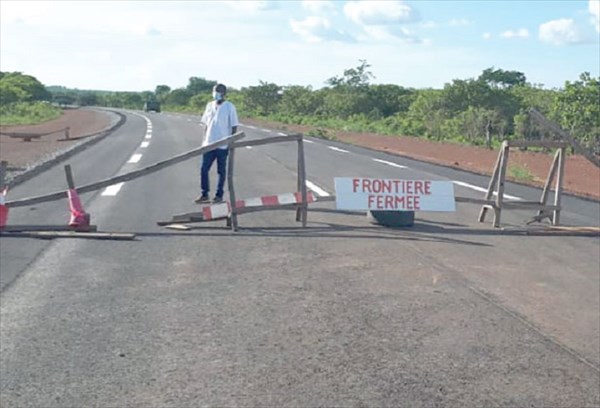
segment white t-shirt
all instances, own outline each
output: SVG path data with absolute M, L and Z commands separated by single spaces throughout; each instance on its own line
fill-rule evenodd
M 218 105 L 216 101 L 212 101 L 207 104 L 206 108 L 201 120 L 206 125 L 205 136 L 203 146 L 222 140 L 232 135 L 232 128 L 239 126 L 238 118 L 235 106 L 227 100 Z M 224 146 L 220 149 L 227 149 L 227 146 Z

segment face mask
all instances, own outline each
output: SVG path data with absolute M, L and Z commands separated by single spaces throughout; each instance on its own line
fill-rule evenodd
M 223 99 L 223 97 L 221 93 L 219 92 L 214 91 L 213 94 L 213 99 L 217 101 L 219 101 Z

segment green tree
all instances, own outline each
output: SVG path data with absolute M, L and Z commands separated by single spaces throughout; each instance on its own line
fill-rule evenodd
M 494 66 L 483 71 L 478 80 L 484 82 L 490 86 L 498 88 L 509 88 L 515 86 L 522 85 L 526 84 L 526 78 L 524 74 L 520 72 L 516 71 L 508 71 L 500 69 L 494 69 Z
M 154 92 L 156 98 L 159 102 L 163 102 L 167 99 L 166 98 L 171 91 L 170 87 L 166 85 L 157 85 Z
M 215 81 L 206 79 L 198 77 L 190 77 L 186 89 L 191 96 L 203 93 L 211 94 L 212 88 L 218 83 Z
M 0 84 L 4 85 L 0 89 L 3 94 L 6 93 L 6 95 L 0 95 L 0 100 L 4 103 L 11 103 L 3 101 L 24 102 L 30 102 L 35 101 L 50 100 L 51 96 L 42 83 L 32 76 L 23 74 L 20 72 L 9 72 L 3 74 L 0 80 Z M 18 100 L 13 101 L 14 97 Z
M 251 111 L 262 116 L 271 114 L 276 112 L 277 108 L 282 92 L 282 88 L 276 84 L 265 82 L 261 80 L 258 86 L 250 86 L 241 90 L 244 95 L 245 106 Z
M 552 116 L 558 121 L 561 126 L 569 131 L 575 137 L 590 147 L 600 147 L 600 78 L 594 78 L 587 72 L 580 74 L 579 81 L 572 82 L 566 81 L 564 89 L 558 94 L 552 109 Z

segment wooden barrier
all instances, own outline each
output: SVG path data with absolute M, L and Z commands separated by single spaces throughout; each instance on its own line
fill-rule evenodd
M 235 153 L 236 149 L 243 147 L 256 146 L 277 143 L 296 141 L 298 154 L 297 163 L 297 191 L 301 192 L 302 199 L 300 204 L 292 204 L 291 207 L 296 210 L 296 221 L 301 222 L 303 227 L 306 227 L 307 223 L 308 202 L 307 197 L 305 164 L 302 134 L 293 134 L 295 135 L 270 137 L 264 139 L 243 141 L 239 142 L 234 141 L 229 146 L 228 175 L 228 183 L 231 212 L 228 224 L 234 232 L 238 230 L 238 215 L 245 213 L 265 210 L 268 208 L 245 208 L 236 206 L 236 197 L 234 185 L 234 173 Z M 291 205 L 282 204 L 281 205 L 269 206 L 268 210 L 289 208 Z
M 21 139 L 25 142 L 30 142 L 34 139 L 38 139 L 45 136 L 61 132 L 65 132 L 65 138 L 69 140 L 69 133 L 70 127 L 65 127 L 67 128 L 59 129 L 54 131 L 43 133 L 31 133 L 9 132 L 1 132 L 0 134 L 8 136 L 12 138 L 17 138 Z
M 228 138 L 212 144 L 198 148 L 151 165 L 144 168 L 107 179 L 82 186 L 77 188 L 78 193 L 81 194 L 97 190 L 115 184 L 135 179 L 152 173 L 189 159 L 193 157 L 201 155 L 218 147 L 229 144 L 246 136 L 243 132 L 239 132 Z M 19 207 L 53 201 L 67 197 L 67 191 L 65 190 L 40 196 L 32 197 L 6 202 L 7 207 Z
M 530 141 L 503 141 L 486 194 L 482 202 L 482 207 L 479 216 L 479 222 L 484 222 L 488 210 L 494 210 L 494 218 L 493 223 L 494 227 L 500 227 L 502 208 L 520 208 L 538 210 L 538 214 L 532 218 L 531 222 L 540 221 L 545 218 L 552 218 L 552 225 L 559 225 L 560 219 L 562 189 L 564 176 L 565 151 L 567 146 L 567 142 L 547 141 L 528 142 Z M 510 147 L 535 147 L 558 148 L 555 155 L 539 201 L 504 201 L 504 188 L 509 156 Z M 550 187 L 556 178 L 554 205 L 547 205 Z M 496 190 L 496 199 L 492 200 L 493 191 Z

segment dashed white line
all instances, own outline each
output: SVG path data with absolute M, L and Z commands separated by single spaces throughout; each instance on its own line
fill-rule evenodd
M 323 197 L 327 197 L 331 195 L 326 191 L 320 187 L 308 180 L 306 180 L 306 185 L 307 187 L 318 195 Z
M 400 165 L 396 163 L 390 162 L 385 160 L 377 159 L 372 159 L 373 161 L 388 165 L 393 167 L 402 168 L 407 168 L 406 166 Z
M 151 133 L 146 133 L 146 134 L 145 138 L 148 139 L 149 139 L 153 136 L 152 135 Z
M 276 133 L 280 136 L 287 136 L 287 134 L 280 132 Z
M 332 146 L 326 146 L 330 149 L 336 151 L 345 153 L 349 153 L 349 151 L 342 149 Z
M 313 144 L 315 142 L 307 139 L 303 139 L 304 142 L 307 143 Z
M 140 146 L 142 148 L 147 148 L 149 146 L 149 142 L 147 141 L 143 141 Z
M 469 184 L 464 182 L 458 181 L 453 181 L 454 184 L 477 191 L 487 193 L 488 190 L 485 188 Z M 523 200 L 522 198 L 506 194 L 504 194 L 503 197 L 513 200 Z M 497 191 L 496 193 L 494 190 L 493 195 L 497 196 Z
M 270 133 L 271 133 L 271 130 L 267 129 L 261 129 L 263 128 L 259 129 L 265 132 Z
M 142 154 L 133 154 L 129 160 L 128 163 L 138 163 L 140 160 L 142 156 Z
M 246 146 L 246 148 L 251 150 L 252 148 L 252 146 Z
M 106 187 L 104 191 L 103 191 L 101 195 L 104 196 L 116 196 L 124 184 L 124 182 L 122 182 L 117 184 Z

